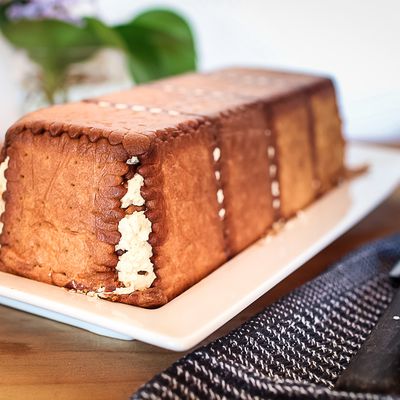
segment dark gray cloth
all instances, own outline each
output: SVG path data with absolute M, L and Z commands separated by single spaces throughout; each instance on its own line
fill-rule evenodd
M 388 271 L 400 257 L 400 234 L 388 238 L 374 242 L 351 253 L 317 278 L 297 289 L 271 306 L 231 333 L 195 351 L 181 359 L 142 387 L 133 395 L 132 399 L 225 399 L 381 399 L 388 399 L 393 397 L 358 393 L 338 392 L 333 390 L 334 383 L 368 335 L 394 295 L 388 277 Z

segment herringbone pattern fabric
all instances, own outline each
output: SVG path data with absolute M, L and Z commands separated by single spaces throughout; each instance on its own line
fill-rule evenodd
M 388 279 L 388 271 L 400 257 L 400 234 L 375 242 L 354 252 L 333 266 L 328 271 L 269 307 L 236 330 L 204 347 L 197 350 L 183 358 L 145 385 L 134 395 L 133 399 L 318 399 L 388 399 L 393 397 L 368 394 L 338 392 L 333 390 L 334 383 L 368 335 L 393 296 L 393 290 Z

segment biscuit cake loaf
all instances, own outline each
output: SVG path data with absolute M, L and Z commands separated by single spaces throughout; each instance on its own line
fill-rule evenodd
M 0 255 L 0 270 L 51 284 L 86 292 L 94 292 L 107 299 L 145 307 L 158 307 L 178 295 L 271 230 L 275 223 L 289 219 L 339 182 L 343 175 L 344 144 L 333 84 L 329 78 L 259 69 L 233 68 L 210 73 L 183 75 L 97 98 L 43 109 L 25 116 L 8 130 L 0 161 L 1 218 Z

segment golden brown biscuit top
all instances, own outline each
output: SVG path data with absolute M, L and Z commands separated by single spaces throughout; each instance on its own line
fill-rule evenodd
M 235 109 L 260 101 L 266 102 L 275 101 L 285 97 L 290 93 L 309 89 L 331 82 L 327 78 L 259 69 L 239 68 L 230 68 L 211 73 L 199 74 L 188 74 L 159 81 L 152 84 L 137 86 L 129 90 L 69 104 L 52 106 L 29 114 L 19 120 L 7 132 L 6 145 L 11 136 L 28 129 L 36 134 L 46 131 L 55 136 L 66 133 L 73 137 L 85 135 L 93 142 L 105 137 L 112 145 L 121 144 L 130 156 L 143 154 L 149 149 L 154 138 L 158 136 L 172 135 L 176 132 L 189 131 L 196 128 L 208 120 Z

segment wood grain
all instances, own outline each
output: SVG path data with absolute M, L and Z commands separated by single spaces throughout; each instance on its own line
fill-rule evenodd
M 66 399 L 90 399 L 97 398 L 122 400 L 128 399 L 130 394 L 155 374 L 163 370 L 183 354 L 160 349 L 137 341 L 127 342 L 98 336 L 85 331 L 5 307 L 0 307 L 0 400 L 19 399 L 43 400 Z M 245 321 L 271 303 L 303 283 L 311 279 L 327 268 L 333 262 L 351 250 L 371 240 L 400 231 L 400 187 L 395 193 L 360 223 L 312 259 L 301 268 L 221 328 L 204 342 L 225 334 Z

